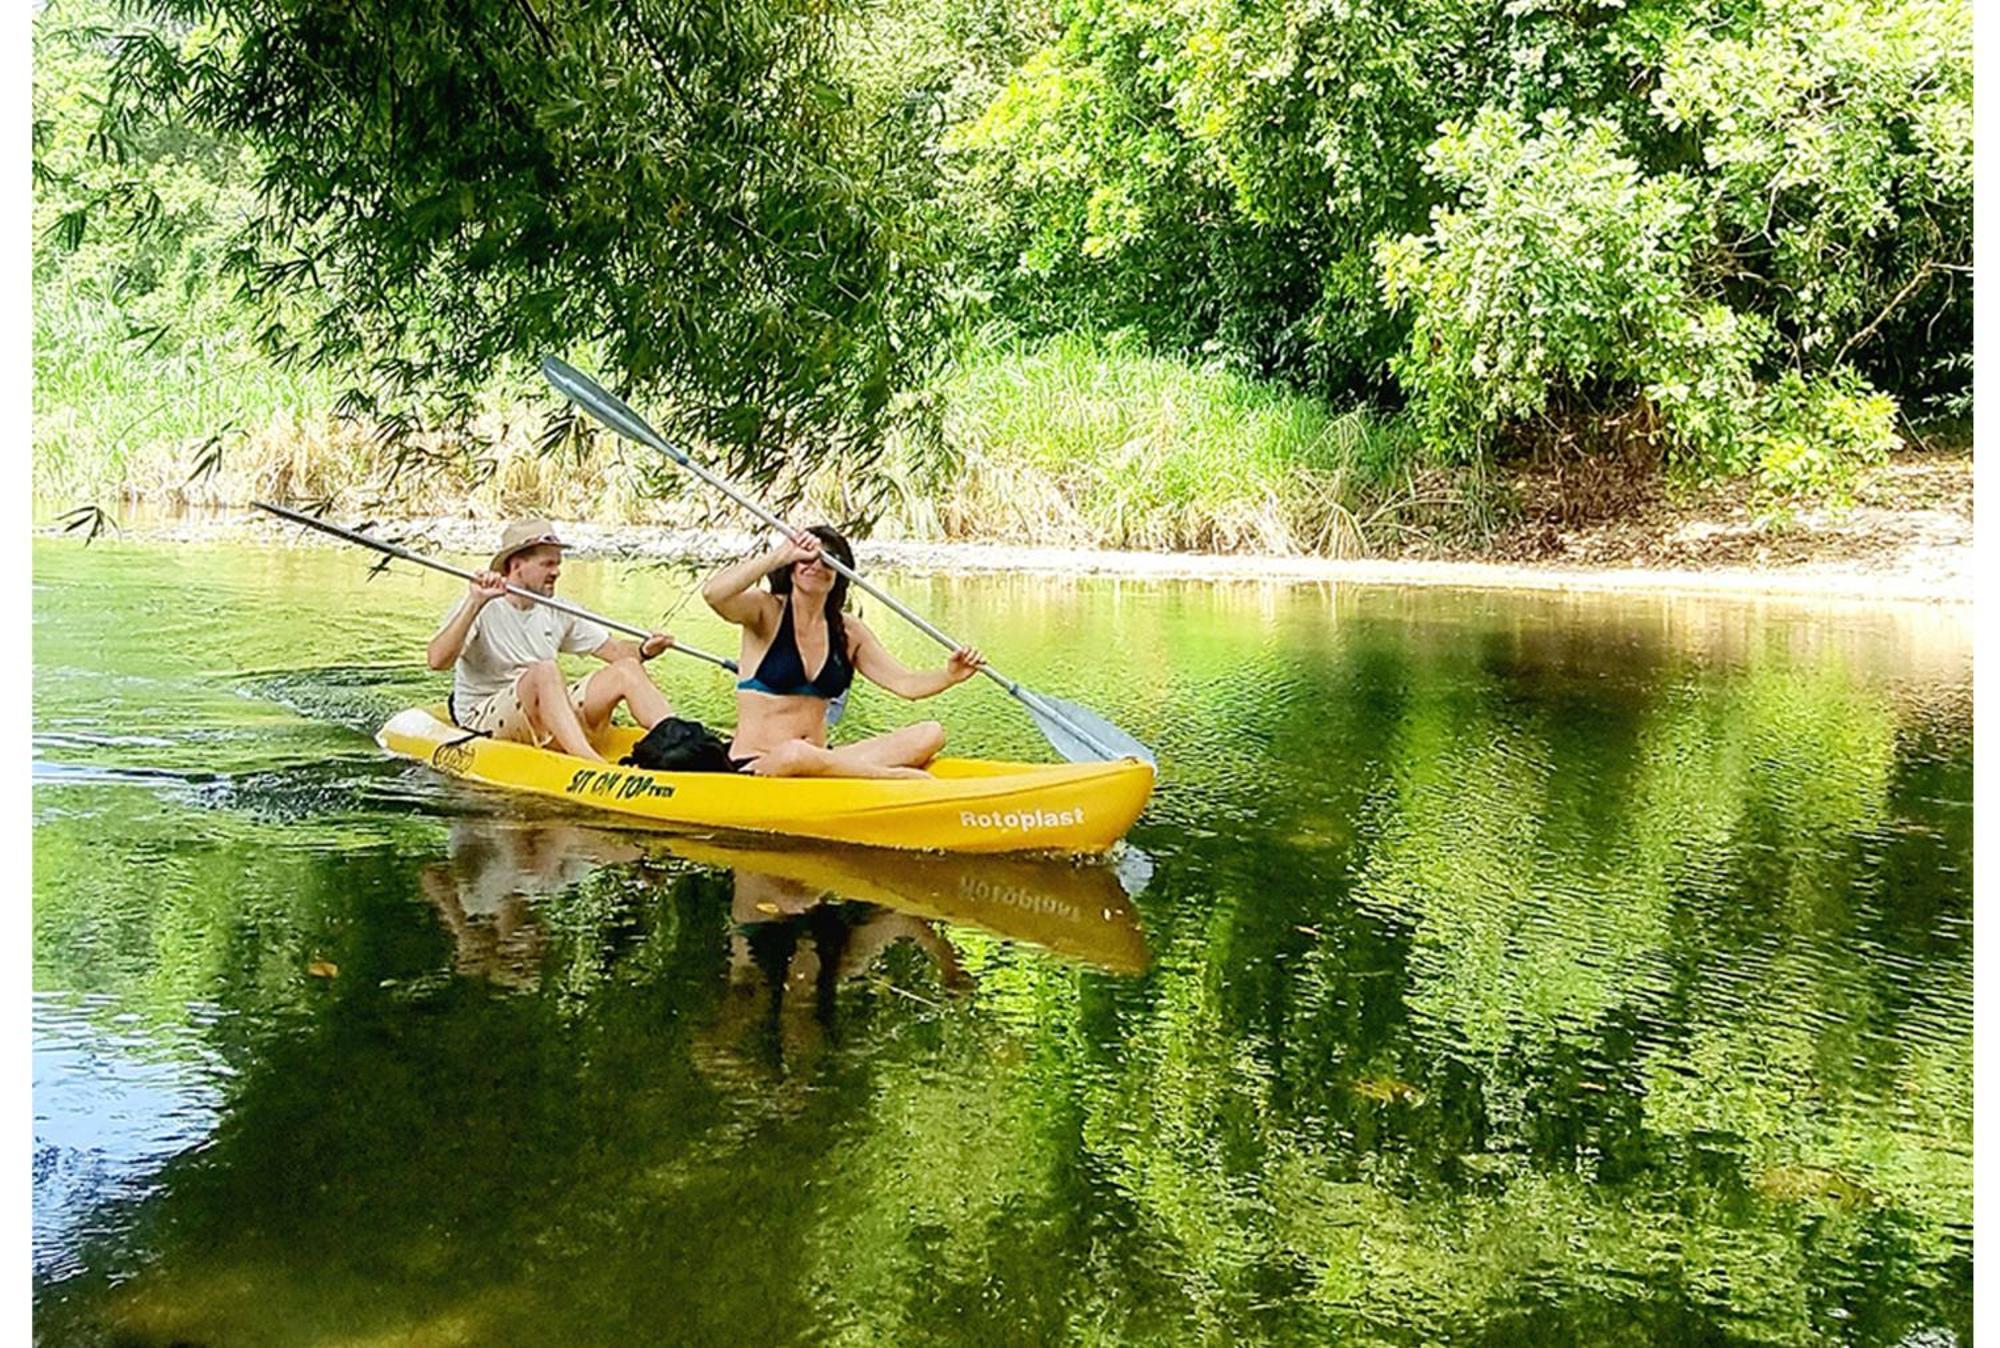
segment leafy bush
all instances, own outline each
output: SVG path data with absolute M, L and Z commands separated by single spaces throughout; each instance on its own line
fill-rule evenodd
M 1675 412 L 1688 408 L 1683 438 L 1699 452 L 1717 438 L 1713 407 L 1745 390 L 1755 334 L 1699 309 L 1687 286 L 1694 254 L 1708 230 L 1693 182 L 1680 175 L 1646 177 L 1609 121 L 1578 122 L 1552 109 L 1532 128 L 1510 112 L 1484 111 L 1469 125 L 1448 123 L 1428 154 L 1432 174 L 1457 194 L 1454 204 L 1435 210 L 1430 234 L 1387 242 L 1377 250 L 1386 297 L 1412 314 L 1409 343 L 1393 364 L 1420 420 L 1439 448 L 1467 459 L 1483 451 L 1495 427 L 1542 412 L 1557 384 L 1583 387 L 1609 382 L 1655 386 Z
M 1433 173 L 1458 195 L 1435 212 L 1431 233 L 1384 243 L 1378 251 L 1387 299 L 1413 314 L 1409 344 L 1394 366 L 1433 445 L 1471 460 L 1486 451 L 1495 428 L 1543 414 L 1559 390 L 1637 386 L 1660 413 L 1669 446 L 1681 463 L 1704 475 L 1754 470 L 1765 490 L 1780 494 L 1839 494 L 1859 465 L 1879 459 L 1895 441 L 1896 404 L 1848 369 L 1811 376 L 1789 369 L 1770 388 L 1760 387 L 1755 367 L 1772 334 L 1768 323 L 1697 292 L 1713 224 L 1694 180 L 1682 174 L 1644 175 L 1618 130 L 1605 120 L 1579 125 L 1560 110 L 1545 112 L 1534 129 L 1510 114 L 1487 111 L 1466 128 L 1449 123 L 1429 154 Z
M 1638 0 L 1575 4 L 1517 0 L 1498 15 L 1446 0 L 1336 7 L 1305 0 L 1092 0 L 1065 8 L 1063 34 L 1031 58 L 990 105 L 946 137 L 958 251 L 997 310 L 1043 332 L 1083 324 L 1140 331 L 1155 347 L 1222 359 L 1336 401 L 1404 397 L 1447 458 L 1475 459 L 1549 405 L 1605 413 L 1643 395 L 1658 411 L 1676 459 L 1702 471 L 1752 471 L 1770 442 L 1757 437 L 1777 406 L 1759 384 L 1790 368 L 1810 383 L 1847 368 L 1885 393 L 1942 408 L 1963 406 L 1971 336 L 1970 9 L 1964 0 Z
M 1760 409 L 1760 424 L 1753 436 L 1756 450 L 1756 476 L 1761 487 L 1777 497 L 1822 496 L 1844 503 L 1857 468 L 1881 461 L 1897 443 L 1895 400 L 1866 387 L 1858 377 L 1846 372 L 1811 380 L 1789 370 L 1766 391 Z
M 1963 347 L 1949 340 L 1938 351 L 1936 323 L 1969 337 L 1971 248 L 1972 156 L 1971 11 L 1962 0 L 1771 0 L 1714 29 L 1691 28 L 1667 46 L 1651 102 L 1665 128 L 1698 136 L 1708 196 L 1718 217 L 1722 270 L 1742 298 L 1769 316 L 1798 368 L 1822 371 L 1858 356 L 1898 384 L 1927 386 L 1950 374 L 1937 357 Z

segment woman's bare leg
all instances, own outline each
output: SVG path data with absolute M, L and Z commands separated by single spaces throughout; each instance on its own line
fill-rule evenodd
M 917 764 L 930 762 L 943 744 L 943 730 L 934 722 L 925 722 L 835 749 L 822 748 L 801 740 L 787 741 L 758 758 L 751 768 L 755 774 L 766 776 L 822 776 L 868 778 L 928 778 Z
M 945 731 L 936 721 L 925 721 L 828 751 L 840 763 L 905 768 L 920 768 L 937 756 L 945 743 Z

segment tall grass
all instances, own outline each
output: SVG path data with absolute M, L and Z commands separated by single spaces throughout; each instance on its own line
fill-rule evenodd
M 1072 334 L 1035 344 L 992 339 L 970 346 L 939 384 L 947 452 L 929 463 L 893 443 L 883 457 L 879 532 L 907 538 L 1063 546 L 1352 555 L 1381 549 L 1410 510 L 1430 503 L 1413 468 L 1416 444 L 1406 428 L 1358 412 L 1334 413 L 1312 399 L 1236 373 L 1145 353 L 1114 340 Z M 277 369 L 250 346 L 246 317 L 218 306 L 178 340 L 142 350 L 110 304 L 56 282 L 36 295 L 34 490 L 41 501 L 239 505 L 253 496 L 333 500 L 341 510 L 495 518 L 537 513 L 603 522 L 689 524 L 708 521 L 714 504 L 649 463 L 632 461 L 606 436 L 588 454 L 542 454 L 533 443 L 547 406 L 493 397 L 479 426 L 486 448 L 438 444 L 426 460 L 401 472 L 366 430 L 332 416 L 340 385 L 328 375 Z M 869 504 L 838 472 L 820 471 L 803 481 L 803 513 L 848 520 Z M 216 470 L 189 482 L 195 464 L 219 435 L 224 453 Z
M 37 495 L 98 497 L 126 493 L 152 494 L 191 471 L 200 446 L 234 428 L 250 433 L 306 424 L 334 405 L 340 386 L 328 375 L 280 368 L 256 351 L 248 338 L 249 317 L 190 306 L 178 331 L 151 346 L 131 336 L 127 319 L 116 305 L 62 275 L 38 279 L 34 300 L 33 483 Z
M 941 388 L 950 476 L 922 495 L 935 502 L 938 531 L 947 536 L 1153 549 L 1350 555 L 1369 549 L 1368 524 L 1396 499 L 1416 449 L 1409 431 L 1356 410 L 1337 414 L 1316 400 L 1239 373 L 1146 353 L 1115 340 L 1074 333 L 1038 343 L 989 342 L 963 354 Z
M 239 504 L 255 496 L 321 499 L 419 514 L 472 513 L 502 515 L 553 510 L 636 521 L 645 507 L 637 474 L 625 472 L 609 453 L 583 460 L 539 453 L 533 440 L 547 408 L 493 396 L 476 424 L 485 448 L 429 442 L 429 456 L 400 470 L 366 427 L 343 422 L 332 412 L 346 383 L 330 373 L 280 367 L 256 350 L 250 336 L 253 316 L 232 305 L 195 300 L 181 308 L 171 336 L 152 345 L 130 336 L 125 316 L 91 286 L 58 274 L 38 285 L 35 300 L 32 488 L 39 501 L 50 503 L 137 501 L 199 505 Z M 223 451 L 214 469 L 194 477 L 213 446 Z

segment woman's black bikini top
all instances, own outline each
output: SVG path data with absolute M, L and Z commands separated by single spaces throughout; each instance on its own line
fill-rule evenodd
M 842 643 L 829 642 L 830 650 L 818 674 L 808 680 L 794 631 L 792 602 L 788 595 L 777 632 L 752 676 L 738 682 L 737 689 L 784 696 L 807 696 L 830 700 L 842 695 L 852 682 L 853 670 Z

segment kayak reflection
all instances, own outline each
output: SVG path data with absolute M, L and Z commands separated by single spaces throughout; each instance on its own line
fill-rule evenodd
M 728 869 L 735 875 L 738 894 L 754 892 L 747 909 L 735 912 L 737 922 L 757 922 L 789 911 L 799 912 L 827 898 L 858 900 L 914 917 L 971 927 L 1119 974 L 1142 974 L 1150 961 L 1133 904 L 1115 869 L 1099 864 L 1076 864 L 1054 859 L 894 853 L 883 850 L 812 845 L 768 845 L 681 837 L 648 839 L 655 849 L 704 865 Z M 1143 874 L 1145 868 L 1126 866 L 1126 874 Z
M 851 912 L 839 919 L 865 936 L 862 941 L 816 930 L 808 941 L 814 951 L 851 945 L 848 962 L 880 936 L 887 944 L 907 936 L 927 951 L 954 987 L 964 980 L 948 943 L 927 923 L 972 928 L 1116 974 L 1142 974 L 1150 960 L 1128 888 L 1144 884 L 1143 854 L 1132 852 L 1118 868 L 1052 859 L 915 854 L 811 844 L 777 844 L 621 832 L 573 822 L 483 817 L 453 820 L 445 856 L 420 870 L 420 888 L 454 941 L 456 971 L 514 989 L 535 987 L 548 939 L 534 918 L 535 901 L 565 892 L 605 867 L 683 862 L 730 875 L 733 923 L 749 928 L 803 915 L 841 899 L 877 907 L 903 920 L 870 925 Z M 823 914 L 805 924 L 825 926 L 832 918 Z M 766 946 L 791 937 L 759 936 Z
M 929 920 L 875 904 L 845 900 L 814 884 L 745 867 L 732 868 L 728 980 L 713 1014 L 693 1032 L 696 1066 L 717 1086 L 746 1086 L 761 1096 L 766 1073 L 775 1067 L 779 1078 L 804 1079 L 818 1062 L 836 1023 L 837 994 L 841 985 L 866 978 L 888 994 L 935 1007 L 945 998 L 969 991 L 973 984 L 949 939 Z M 896 963 L 891 951 L 906 942 L 922 954 L 931 976 Z M 767 1097 L 767 1103 L 797 1106 L 801 1100 Z
M 676 858 L 727 871 L 731 879 L 729 972 L 722 1000 L 695 1033 L 696 1065 L 718 1087 L 735 1087 L 781 1108 L 802 1106 L 802 1097 L 770 1087 L 809 1079 L 837 1030 L 836 1005 L 843 984 L 866 981 L 883 994 L 937 1009 L 974 986 L 950 933 L 977 929 L 1126 974 L 1144 970 L 1148 959 L 1131 901 L 1111 868 L 1050 861 L 891 854 L 875 849 L 785 846 L 675 838 L 655 844 Z

